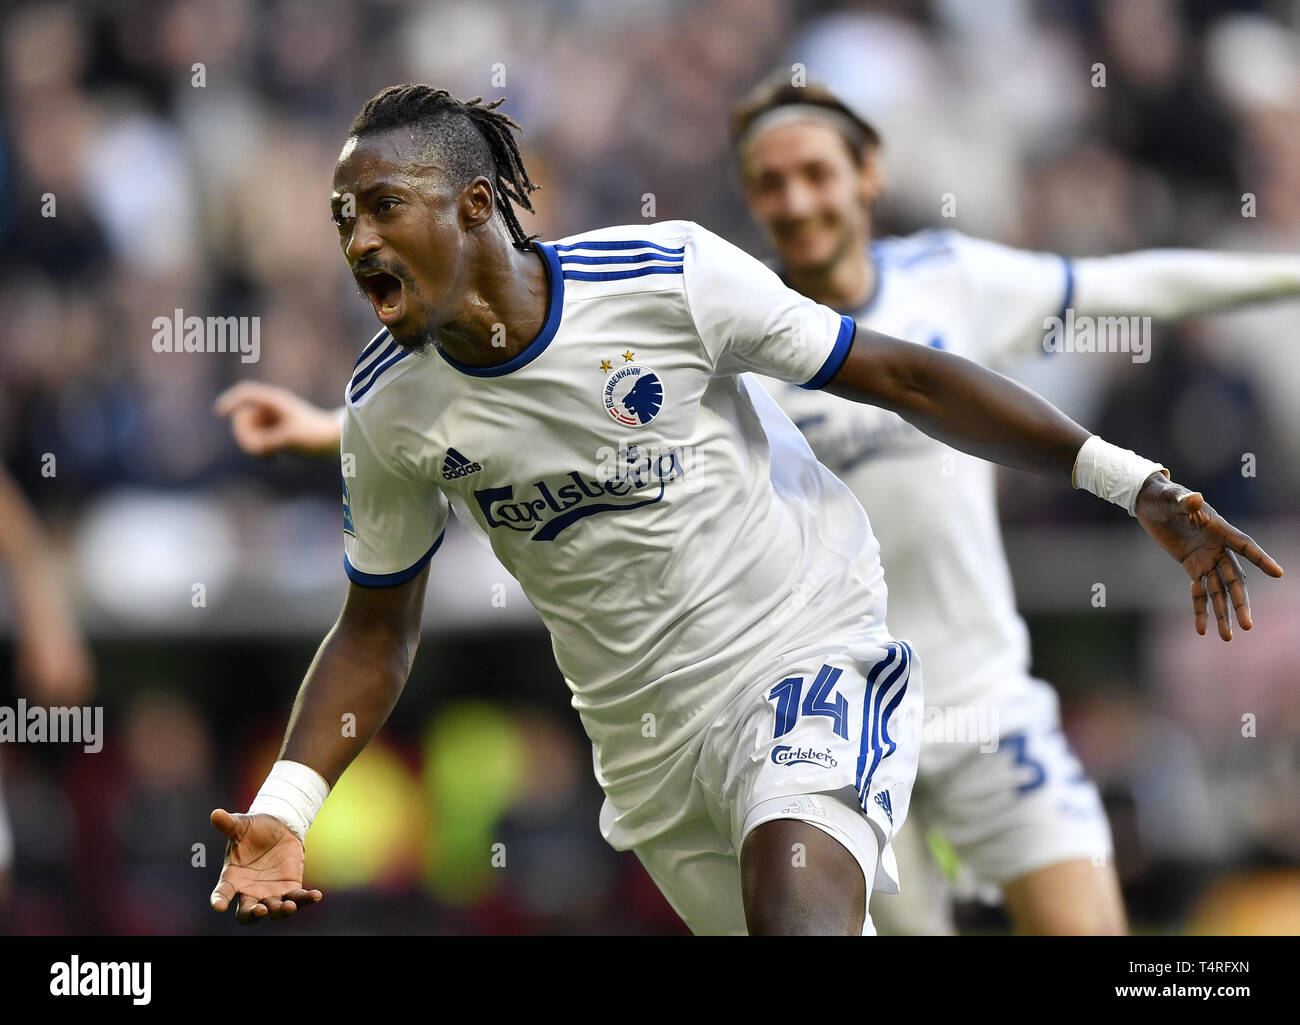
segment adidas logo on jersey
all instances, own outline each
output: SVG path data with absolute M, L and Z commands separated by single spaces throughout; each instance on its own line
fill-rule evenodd
M 877 793 L 874 797 L 874 800 L 885 813 L 891 826 L 893 825 L 892 808 L 892 804 L 888 790 Z
M 482 470 L 481 464 L 469 460 L 455 449 L 449 447 L 442 466 L 442 477 L 447 480 L 452 480 L 464 477 Z

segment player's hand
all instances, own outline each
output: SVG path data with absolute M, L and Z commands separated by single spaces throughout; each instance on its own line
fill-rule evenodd
M 1252 623 L 1244 575 L 1237 555 L 1242 556 L 1276 579 L 1284 574 L 1282 568 L 1249 537 L 1226 521 L 1196 492 L 1192 492 L 1157 473 L 1148 478 L 1139 494 L 1136 506 L 1137 518 L 1146 531 L 1183 566 L 1190 578 L 1197 634 L 1205 635 L 1207 627 L 1207 603 L 1212 605 L 1218 624 L 1219 635 L 1225 642 L 1232 638 L 1231 615 L 1227 607 L 1230 598 L 1237 621 L 1243 629 L 1251 629 Z
M 226 390 L 215 399 L 214 410 L 219 416 L 229 416 L 235 440 L 246 453 L 264 457 L 285 450 L 313 456 L 338 455 L 342 429 L 335 413 L 316 406 L 287 389 L 262 382 L 243 381 Z
M 278 818 L 264 814 L 230 814 L 222 808 L 212 811 L 211 822 L 228 840 L 220 880 L 210 896 L 210 907 L 223 914 L 238 895 L 237 921 L 245 925 L 255 925 L 264 918 L 280 919 L 294 914 L 298 907 L 318 903 L 323 896 L 320 890 L 307 890 L 302 887 L 305 859 L 304 844 Z

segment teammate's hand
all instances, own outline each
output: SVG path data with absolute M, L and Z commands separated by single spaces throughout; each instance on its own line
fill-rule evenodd
M 1236 556 L 1241 555 L 1275 578 L 1283 576 L 1283 569 L 1247 535 L 1233 527 L 1208 504 L 1199 492 L 1192 492 L 1157 473 L 1148 478 L 1139 494 L 1136 506 L 1137 518 L 1147 532 L 1181 564 L 1190 577 L 1197 634 L 1205 635 L 1207 627 L 1207 600 L 1213 607 L 1220 637 L 1226 642 L 1233 637 L 1227 599 L 1232 602 L 1237 621 L 1244 630 L 1252 627 L 1249 603 L 1242 567 Z
M 341 427 L 336 414 L 316 406 L 287 389 L 262 382 L 243 381 L 226 390 L 215 399 L 214 410 L 219 416 L 230 416 L 233 435 L 243 451 L 256 456 L 265 456 L 286 450 L 314 456 L 338 455 L 341 437 Z
M 210 898 L 210 906 L 219 913 L 225 912 L 237 894 L 239 900 L 235 919 L 243 925 L 253 925 L 267 917 L 278 919 L 290 916 L 301 906 L 317 903 L 322 899 L 322 891 L 302 889 L 305 860 L 303 843 L 276 817 L 264 814 L 231 814 L 221 808 L 212 811 L 211 822 L 228 839 L 220 879 Z

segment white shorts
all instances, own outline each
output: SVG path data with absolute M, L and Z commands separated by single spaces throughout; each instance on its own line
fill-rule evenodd
M 1113 846 L 1109 824 L 1096 786 L 1087 778 L 1061 729 L 1059 703 L 1054 688 L 1040 679 L 1024 676 L 991 703 L 997 714 L 997 746 L 928 741 L 922 744 L 909 830 L 921 835 L 931 827 L 941 832 L 972 877 L 973 887 L 999 887 L 1032 871 L 1068 860 L 1087 859 L 1098 865 L 1112 864 Z M 875 906 L 882 933 L 905 934 L 941 932 L 947 927 L 947 887 L 940 884 L 924 841 L 899 844 L 901 867 L 908 890 L 908 900 L 889 898 Z
M 915 715 L 923 703 L 919 660 L 909 646 L 878 630 L 828 650 L 806 651 L 776 664 L 702 730 L 690 780 L 664 801 L 666 830 L 631 847 L 674 909 L 696 935 L 743 935 L 747 932 L 742 899 L 739 853 L 749 831 L 766 822 L 785 817 L 806 821 L 837 839 L 861 865 L 869 904 L 871 891 L 898 892 L 898 871 L 890 841 L 906 818 L 920 745 L 899 736 L 894 728 L 901 717 Z M 619 850 L 618 813 L 607 797 L 601 813 L 601 834 Z M 863 935 L 876 934 L 868 908 L 864 908 Z

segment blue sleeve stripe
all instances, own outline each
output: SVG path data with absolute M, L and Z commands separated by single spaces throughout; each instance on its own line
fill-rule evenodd
M 620 264 L 653 262 L 664 263 L 681 263 L 685 260 L 683 255 L 666 255 L 658 253 L 638 253 L 630 255 L 598 256 L 570 255 L 560 256 L 561 265 L 578 264 Z
M 369 391 L 379 380 L 388 368 L 412 354 L 409 349 L 402 349 L 396 353 L 377 363 L 373 370 L 373 375 L 365 385 L 353 389 L 350 396 L 353 402 L 357 401 Z
M 1062 260 L 1064 265 L 1065 283 L 1064 292 L 1059 318 L 1063 322 L 1073 299 L 1075 281 L 1074 268 L 1071 260 L 1063 256 Z
M 350 380 L 349 389 L 354 391 L 364 382 L 370 378 L 381 364 L 395 352 L 401 351 L 401 346 L 395 340 L 391 340 L 365 368 L 356 372 Z
M 359 585 L 369 587 L 392 587 L 408 582 L 421 572 L 441 545 L 445 536 L 445 528 L 427 552 L 412 566 L 404 570 L 388 574 L 370 574 L 361 571 L 352 566 L 345 552 L 344 559 L 345 571 L 350 580 Z
M 683 274 L 683 269 L 682 265 L 668 266 L 654 265 L 626 271 L 589 272 L 564 269 L 563 278 L 567 280 L 594 281 L 609 281 L 626 279 L 656 274 Z
M 1061 307 L 1058 316 L 1059 321 L 1064 324 L 1072 301 L 1075 284 L 1075 275 L 1072 261 L 1067 257 L 1061 256 L 1064 270 L 1064 289 Z M 1052 354 L 1056 349 L 1046 348 L 1045 350 L 1048 355 Z
M 684 247 L 670 248 L 646 241 L 630 240 L 628 241 L 604 241 L 578 242 L 567 244 L 555 245 L 554 249 L 558 252 L 568 252 L 579 249 L 604 250 L 626 250 L 644 248 L 650 248 L 666 254 L 684 254 Z
M 387 329 L 383 329 L 368 343 L 359 356 L 354 364 L 354 370 L 360 367 L 361 363 L 374 353 L 379 346 L 388 335 Z
M 825 386 L 837 373 L 847 357 L 856 334 L 856 321 L 851 317 L 843 314 L 837 337 L 831 352 L 816 375 L 800 387 L 811 390 L 819 389 Z

